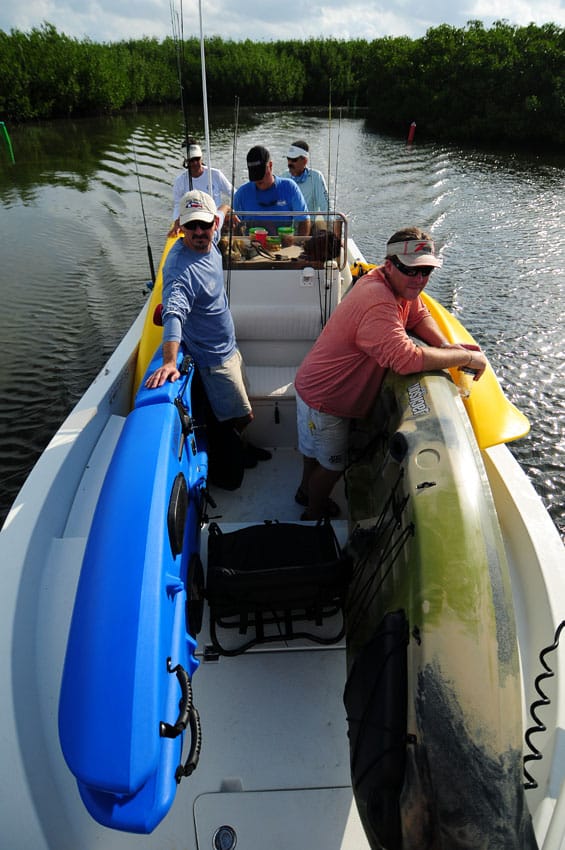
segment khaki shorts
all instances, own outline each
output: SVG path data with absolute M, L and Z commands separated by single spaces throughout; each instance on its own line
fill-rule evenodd
M 350 420 L 321 412 L 309 407 L 296 392 L 297 412 L 298 446 L 301 453 L 306 457 L 316 459 L 321 466 L 331 471 L 340 472 L 344 470 L 347 453 Z
M 247 384 L 242 356 L 237 349 L 232 356 L 221 365 L 210 367 L 198 367 L 209 402 L 216 417 L 220 421 L 224 421 L 245 416 L 251 412 L 251 406 L 247 391 Z

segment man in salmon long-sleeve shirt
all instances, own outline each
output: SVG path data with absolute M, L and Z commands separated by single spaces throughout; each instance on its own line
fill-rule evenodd
M 387 242 L 385 263 L 361 278 L 334 311 L 315 344 L 298 369 L 295 381 L 299 445 L 303 458 L 303 477 L 295 497 L 297 502 L 307 507 L 301 519 L 312 520 L 339 514 L 339 508 L 329 497 L 334 485 L 344 471 L 350 419 L 363 417 L 368 413 L 378 392 L 387 369 L 404 374 L 454 367 L 466 367 L 475 370 L 475 381 L 481 377 L 488 363 L 482 352 L 448 343 L 419 296 L 434 269 L 442 265 L 430 236 L 418 227 L 408 227 L 396 232 Z M 430 346 L 422 348 L 412 341 L 407 330 Z

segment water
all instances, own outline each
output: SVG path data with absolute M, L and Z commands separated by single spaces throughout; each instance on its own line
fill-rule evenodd
M 565 312 L 565 256 L 562 233 L 565 224 L 564 159 L 481 152 L 425 142 L 417 137 L 414 145 L 368 132 L 362 117 L 341 117 L 334 111 L 330 124 L 326 116 L 293 112 L 240 115 L 235 161 L 236 186 L 246 179 L 245 153 L 255 143 L 269 146 L 278 174 L 284 171 L 287 145 L 299 137 L 309 140 L 313 166 L 330 175 L 330 190 L 338 209 L 349 216 L 351 233 L 370 262 L 381 261 L 386 240 L 400 226 L 415 223 L 429 230 L 444 249 L 445 266 L 433 274 L 427 290 L 459 317 L 484 348 L 509 398 L 531 419 L 531 434 L 511 446 L 542 497 L 556 525 L 565 533 L 564 472 L 565 375 L 562 316 Z M 161 111 L 116 118 L 53 122 L 41 126 L 9 128 L 17 164 L 10 165 L 7 149 L 0 149 L 0 340 L 0 520 L 5 514 L 39 453 L 123 336 L 145 300 L 149 275 L 148 242 L 157 265 L 172 212 L 171 185 L 181 166 L 182 119 L 178 111 Z M 231 177 L 233 161 L 233 113 L 210 113 L 212 163 Z M 190 130 L 203 139 L 202 127 L 196 116 Z M 139 188 L 140 184 L 146 219 L 146 237 Z

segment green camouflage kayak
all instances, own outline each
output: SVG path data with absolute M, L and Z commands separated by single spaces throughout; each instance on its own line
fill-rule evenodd
M 503 540 L 481 455 L 457 389 L 446 372 L 408 376 L 388 375 L 371 416 L 351 432 L 351 462 L 346 475 L 355 571 L 349 599 L 347 631 L 349 675 L 345 695 L 350 734 L 352 778 L 358 807 L 372 847 L 405 850 L 537 847 L 523 791 L 521 689 L 513 603 Z

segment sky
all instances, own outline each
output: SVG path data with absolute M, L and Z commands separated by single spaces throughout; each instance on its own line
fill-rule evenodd
M 205 36 L 219 35 L 224 39 L 261 41 L 331 37 L 345 39 L 364 38 L 368 40 L 389 36 L 422 37 L 429 28 L 445 23 L 460 28 L 470 20 L 481 20 L 487 29 L 498 19 L 519 26 L 551 22 L 565 28 L 565 0 L 457 0 L 428 0 L 417 3 L 412 0 L 322 0 L 287 0 L 283 3 L 266 0 L 261 4 L 255 0 L 202 0 L 203 31 Z M 13 29 L 27 32 L 45 22 L 52 23 L 59 32 L 80 40 L 87 37 L 97 43 L 151 37 L 161 40 L 173 34 L 172 14 L 177 32 L 180 19 L 181 0 L 36 0 L 26 3 L 21 0 L 0 0 L 0 29 L 8 33 Z M 185 37 L 199 35 L 199 0 L 182 0 L 182 17 Z

